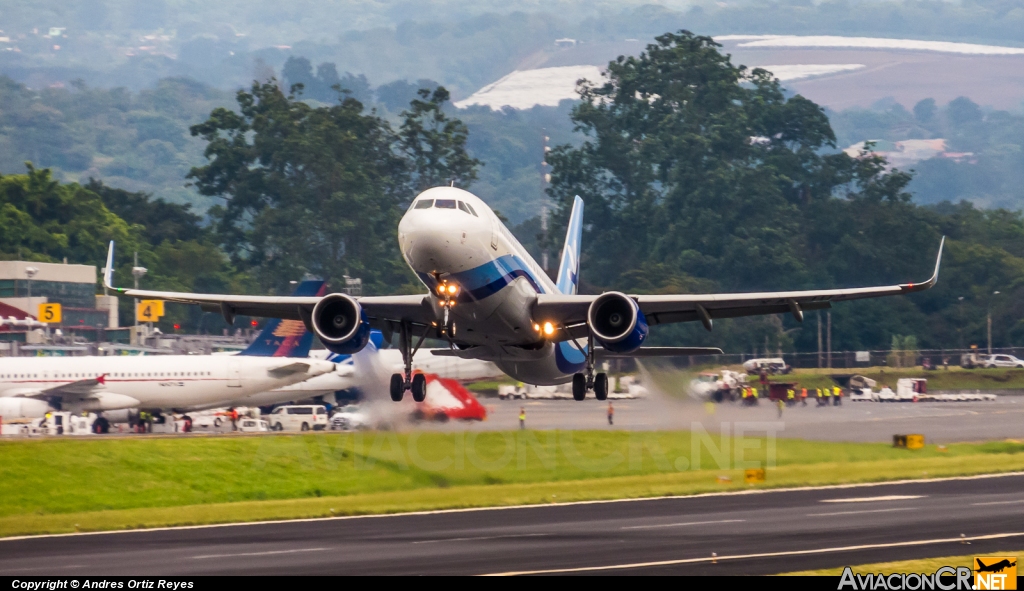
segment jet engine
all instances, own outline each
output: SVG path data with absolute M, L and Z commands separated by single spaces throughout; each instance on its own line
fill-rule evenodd
M 0 399 L 0 416 L 6 419 L 25 418 L 39 418 L 43 416 L 52 409 L 46 401 L 31 398 L 17 397 L 4 397 Z
M 328 350 L 338 354 L 353 354 L 363 349 L 369 340 L 371 329 L 365 313 L 356 299 L 347 295 L 335 293 L 325 296 L 317 303 L 312 312 L 311 321 L 313 330 Z
M 625 294 L 618 292 L 606 292 L 593 301 L 588 310 L 588 322 L 596 340 L 607 350 L 618 353 L 628 353 L 640 348 L 648 334 L 649 328 L 645 317 L 636 302 Z

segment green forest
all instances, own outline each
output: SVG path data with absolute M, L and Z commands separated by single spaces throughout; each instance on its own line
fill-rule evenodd
M 261 80 L 232 95 L 186 79 L 166 79 L 147 91 L 101 90 L 84 85 L 35 91 L 8 79 L 0 83 L 1 257 L 100 264 L 107 239 L 119 241 L 118 282 L 130 282 L 128 252 L 136 251 L 150 271 L 144 287 L 276 294 L 307 272 L 339 282 L 343 275 L 362 277 L 368 294 L 419 290 L 398 254 L 394 226 L 417 189 L 450 181 L 477 192 L 503 213 L 527 248 L 558 250 L 571 197 L 579 193 L 587 203 L 581 279 L 587 292 L 616 289 L 637 293 L 740 291 L 867 285 L 922 280 L 930 273 L 941 235 L 948 237 L 940 285 L 920 295 L 839 305 L 833 311 L 834 349 L 887 349 L 894 335 L 914 336 L 925 349 L 982 342 L 987 312 L 992 311 L 995 346 L 1024 345 L 1024 216 L 1018 211 L 976 208 L 949 187 L 952 178 L 989 195 L 1021 186 L 1008 171 L 1020 152 L 991 148 L 1022 139 L 1020 115 L 983 112 L 970 102 L 835 114 L 784 90 L 769 72 L 733 65 L 711 39 L 684 32 L 659 36 L 642 55 L 609 63 L 611 83 L 584 89 L 581 103 L 528 111 L 452 110 L 448 90 L 431 82 L 337 90 L 360 79 L 338 75 L 338 69 L 293 62 L 286 81 Z M 931 137 L 941 134 L 1005 173 L 971 176 L 976 169 L 900 171 L 868 153 L 854 159 L 839 151 L 848 138 L 884 137 L 874 129 Z M 815 350 L 815 325 L 799 326 L 789 316 L 722 321 L 710 335 L 699 326 L 658 327 L 652 334 L 659 344 L 716 344 L 733 353 L 758 349 Z M 550 135 L 552 232 L 539 237 L 541 136 Z M 190 330 L 220 330 L 220 320 L 183 308 L 165 318 Z M 926 205 L 909 192 L 927 181 L 940 188 Z

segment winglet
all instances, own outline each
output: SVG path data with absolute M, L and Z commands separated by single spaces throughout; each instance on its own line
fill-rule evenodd
M 114 250 L 114 242 L 112 239 L 109 244 L 106 265 L 103 271 L 103 282 L 105 287 L 112 290 L 119 291 L 118 288 L 113 287 L 112 282 L 113 272 Z
M 934 286 L 937 282 L 939 274 L 942 254 L 945 240 L 945 236 L 943 236 L 940 242 L 940 247 L 939 247 L 933 275 L 926 281 L 922 283 L 914 283 L 902 284 L 900 286 L 904 292 L 913 292 L 926 290 Z

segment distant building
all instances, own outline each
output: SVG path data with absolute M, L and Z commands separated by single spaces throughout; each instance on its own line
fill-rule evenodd
M 0 261 L 0 304 L 5 304 L 4 310 L 17 309 L 26 315 L 21 317 L 17 314 L 6 314 L 21 320 L 37 317 L 39 303 L 60 303 L 62 310 L 62 323 L 56 327 L 93 339 L 101 338 L 102 330 L 118 328 L 118 301 L 116 296 L 97 295 L 97 267 L 89 265 L 76 265 L 18 261 Z M 9 324 L 5 327 L 9 333 L 19 331 L 18 325 Z M 29 277 L 29 268 L 35 269 L 33 276 Z
M 917 162 L 937 157 L 951 159 L 957 162 L 965 162 L 973 164 L 977 162 L 972 152 L 947 152 L 946 139 L 938 138 L 936 139 L 928 139 L 906 140 L 894 142 L 885 140 L 870 140 L 854 144 L 844 150 L 847 155 L 857 158 L 865 149 L 868 142 L 874 144 L 871 150 L 872 153 L 886 158 L 890 166 L 898 168 L 904 168 Z

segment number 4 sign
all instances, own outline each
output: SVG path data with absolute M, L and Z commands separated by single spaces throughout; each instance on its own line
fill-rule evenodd
M 137 322 L 157 322 L 164 314 L 164 300 L 140 300 L 137 307 L 136 318 Z

